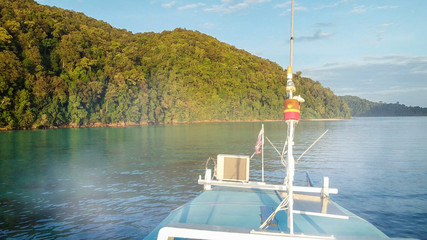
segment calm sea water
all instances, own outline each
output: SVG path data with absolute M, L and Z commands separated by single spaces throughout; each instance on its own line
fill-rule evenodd
M 0 132 L 0 238 L 43 239 L 61 238 L 82 239 L 112 239 L 143 238 L 171 211 L 198 195 L 203 187 L 196 184 L 198 175 L 203 174 L 206 159 L 219 153 L 242 154 L 251 155 L 262 123 L 210 123 L 118 128 L 68 129 Z M 311 143 L 327 129 L 329 133 L 297 163 L 296 184 L 304 185 L 306 170 L 310 173 L 314 184 L 322 185 L 323 176 L 329 176 L 331 187 L 339 188 L 339 194 L 331 196 L 339 204 L 369 221 L 391 237 L 411 237 L 427 240 L 427 117 L 406 117 L 402 118 L 358 118 L 350 121 L 300 122 L 297 127 L 295 143 L 295 157 L 299 156 Z M 272 147 L 266 141 L 266 181 L 273 183 L 283 183 L 285 171 Z M 281 122 L 265 123 L 266 136 L 279 148 L 283 147 L 287 124 Z M 251 180 L 260 180 L 260 158 L 258 154 L 252 162 Z

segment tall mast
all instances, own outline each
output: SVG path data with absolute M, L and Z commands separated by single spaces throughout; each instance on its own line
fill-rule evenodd
M 293 65 L 293 38 L 294 22 L 294 0 L 292 0 L 291 5 L 291 29 L 290 46 L 290 66 L 292 69 Z
M 288 98 L 292 99 L 293 97 L 293 92 L 297 91 L 296 90 L 295 85 L 292 79 L 293 79 L 293 70 L 292 72 L 293 64 L 293 45 L 294 39 L 293 35 L 294 23 L 294 0 L 292 0 L 291 5 L 291 27 L 290 46 L 290 64 L 287 69 L 287 79 L 286 90 Z
M 288 221 L 287 221 L 290 234 L 294 234 L 293 213 L 293 203 L 294 205 L 293 196 L 293 187 L 295 167 L 295 163 L 293 155 L 293 147 L 294 143 L 293 140 L 294 136 L 295 128 L 300 118 L 300 111 L 298 99 L 294 99 L 293 94 L 296 90 L 295 85 L 292 79 L 293 77 L 293 73 L 292 69 L 293 65 L 293 43 L 294 13 L 294 0 L 292 0 L 291 7 L 291 26 L 290 49 L 290 65 L 287 69 L 287 80 L 286 87 L 287 97 L 288 97 L 285 101 L 285 105 L 284 118 L 287 124 L 287 176 L 285 181 L 287 186 L 288 196 Z

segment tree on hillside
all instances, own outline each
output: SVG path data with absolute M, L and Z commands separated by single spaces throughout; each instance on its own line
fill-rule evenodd
M 113 28 L 109 24 L 87 17 L 83 14 L 38 4 L 32 0 L 5 0 L 0 2 L 0 128 L 22 128 L 70 125 L 77 126 L 98 123 L 134 123 L 139 124 L 210 120 L 233 120 L 282 119 L 285 94 L 286 74 L 280 66 L 270 61 L 255 56 L 200 32 L 181 29 L 159 33 L 143 33 L 133 34 L 127 30 Z M 303 106 L 303 118 L 346 118 L 350 116 L 346 103 L 320 84 L 298 74 L 296 78 L 298 90 L 307 102 Z

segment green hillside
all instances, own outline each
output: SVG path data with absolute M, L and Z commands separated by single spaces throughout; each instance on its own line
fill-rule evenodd
M 277 64 L 250 54 L 199 32 L 180 29 L 158 33 L 132 33 L 122 29 L 117 29 L 104 22 L 88 17 L 81 13 L 40 5 L 31 0 L 1 0 L 0 8 L 0 128 L 9 129 L 61 126 L 84 126 L 96 124 L 150 124 L 193 121 L 282 119 L 285 94 L 286 72 Z M 302 106 L 302 118 L 350 118 L 350 110 L 345 102 L 320 84 L 296 74 L 297 91 L 307 100 Z
M 359 117 L 370 117 L 393 116 L 427 116 L 427 108 L 405 106 L 404 104 L 394 103 L 384 103 L 380 102 L 380 103 L 370 101 L 354 96 L 343 96 L 342 99 L 346 101 L 351 110 L 352 116 Z

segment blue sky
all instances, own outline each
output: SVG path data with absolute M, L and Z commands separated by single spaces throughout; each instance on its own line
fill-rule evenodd
M 294 72 L 301 71 L 303 76 L 309 77 L 334 91 L 338 95 L 355 95 L 373 101 L 381 101 L 389 103 L 399 102 L 405 105 L 427 107 L 427 0 L 295 0 L 295 23 Z M 73 10 L 106 22 L 115 27 L 126 29 L 133 32 L 159 32 L 181 28 L 199 31 L 258 56 L 276 62 L 284 68 L 289 64 L 290 6 L 289 0 L 121 0 L 37 0 L 38 3 Z

